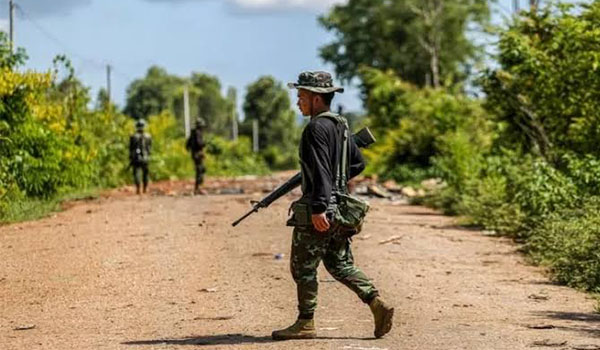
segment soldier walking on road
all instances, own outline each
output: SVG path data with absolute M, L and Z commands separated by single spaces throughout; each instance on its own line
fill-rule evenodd
M 133 170 L 133 176 L 136 187 L 136 193 L 140 195 L 141 191 L 140 187 L 141 185 L 140 172 L 142 173 L 143 181 L 143 192 L 146 194 L 149 180 L 149 170 L 148 165 L 150 158 L 150 153 L 152 144 L 152 140 L 150 135 L 144 132 L 146 124 L 145 120 L 140 119 L 136 121 L 136 131 L 130 138 L 129 151 L 130 165 Z
M 300 155 L 303 197 L 293 205 L 294 214 L 288 223 L 294 227 L 290 263 L 292 275 L 297 285 L 298 309 L 299 313 L 297 321 L 290 327 L 272 332 L 272 338 L 278 340 L 314 338 L 316 333 L 313 317 L 317 304 L 318 283 L 317 276 L 317 268 L 322 260 L 329 273 L 337 280 L 355 292 L 362 301 L 369 305 L 374 317 L 375 326 L 374 335 L 378 338 L 391 331 L 394 309 L 383 301 L 374 285 L 361 270 L 354 266 L 350 244 L 352 231 L 332 220 L 337 197 L 335 193 L 347 190 L 347 180 L 361 173 L 365 166 L 363 158 L 352 138 L 348 138 L 347 123 L 344 118 L 329 111 L 335 92 L 343 92 L 343 88 L 333 86 L 331 75 L 325 72 L 305 72 L 300 75 L 297 83 L 290 83 L 289 87 L 298 89 L 298 106 L 304 116 L 310 116 L 310 121 L 303 132 L 300 145 Z
M 194 194 L 202 194 L 201 187 L 204 181 L 204 175 L 205 171 L 204 162 L 204 152 L 203 150 L 205 146 L 203 135 L 206 124 L 204 120 L 200 117 L 197 117 L 195 128 L 191 132 L 186 144 L 186 147 L 190 152 L 195 165 L 195 172 L 196 176 Z

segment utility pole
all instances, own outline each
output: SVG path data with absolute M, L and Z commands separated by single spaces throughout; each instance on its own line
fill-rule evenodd
M 15 43 L 15 30 L 14 26 L 15 14 L 15 8 L 16 6 L 13 0 L 9 0 L 9 35 L 10 49 L 12 54 L 14 54 L 16 46 Z
M 238 130 L 237 107 L 237 95 L 236 90 L 234 87 L 230 87 L 227 94 L 228 96 L 228 100 L 230 101 L 231 105 L 232 128 L 232 139 L 233 141 L 237 141 L 238 137 Z
M 106 80 L 107 100 L 107 105 L 110 106 L 111 102 L 111 68 L 110 64 L 107 64 L 106 69 L 106 74 L 107 82 Z
M 540 0 L 529 0 L 530 6 L 530 10 L 533 11 L 537 10 L 537 8 L 540 2 Z
M 257 119 L 254 119 L 253 122 L 253 151 L 254 153 L 258 153 L 259 151 L 259 124 Z
M 513 10 L 515 13 L 519 11 L 520 10 L 519 6 L 520 8 L 519 0 L 513 0 Z
M 186 82 L 186 84 L 184 87 L 184 120 L 185 134 L 186 140 L 190 135 L 191 131 L 190 124 L 190 116 L 189 95 L 189 87 Z

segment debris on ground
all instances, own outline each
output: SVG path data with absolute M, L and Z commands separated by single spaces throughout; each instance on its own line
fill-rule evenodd
M 555 341 L 548 339 L 543 339 L 545 340 L 538 341 L 534 341 L 531 345 L 534 347 L 561 347 L 566 345 L 568 341 Z
M 368 234 L 366 235 L 359 235 L 355 237 L 355 239 L 360 240 L 367 240 L 373 236 Z
M 547 324 L 544 324 L 540 325 L 526 325 L 527 328 L 532 329 L 552 329 L 557 328 L 553 325 Z
M 494 230 L 484 230 L 480 232 L 485 236 L 496 236 L 499 234 Z
M 382 184 L 385 189 L 390 192 L 398 193 L 401 192 L 402 188 L 402 187 L 393 180 L 387 180 Z
M 197 317 L 192 320 L 204 320 L 217 321 L 226 320 L 230 320 L 234 318 L 234 316 L 219 316 L 215 317 Z
M 214 293 L 218 291 L 218 288 L 203 288 L 199 290 L 199 292 Z
M 442 179 L 437 178 L 433 178 L 431 179 L 427 179 L 422 181 L 420 185 L 421 185 L 421 187 L 427 191 L 433 191 L 438 189 L 442 187 L 444 183 Z
M 368 194 L 373 195 L 380 198 L 390 198 L 393 196 L 389 193 L 383 188 L 376 184 L 372 184 L 372 185 L 367 186 Z
M 18 331 L 31 330 L 36 328 L 36 325 L 32 324 L 28 325 L 22 325 L 14 328 L 15 331 Z
M 400 240 L 404 237 L 401 236 L 393 236 L 385 240 L 379 242 L 380 246 L 381 245 L 398 242 Z
M 582 344 L 580 345 L 575 345 L 571 348 L 574 350 L 600 350 L 600 345 L 592 344 Z
M 269 257 L 273 255 L 270 253 L 258 252 L 260 253 L 253 253 L 252 256 L 255 257 L 264 257 L 269 256 Z
M 411 198 L 417 197 L 418 195 L 418 193 L 414 188 L 410 187 L 403 187 L 401 191 L 401 194 L 406 197 Z
M 528 296 L 528 299 L 530 299 L 538 301 L 545 301 L 549 299 L 549 297 L 545 295 L 542 295 L 532 294 Z

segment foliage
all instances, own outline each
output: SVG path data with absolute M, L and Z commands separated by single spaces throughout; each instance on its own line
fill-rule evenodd
M 148 131 L 152 137 L 153 142 L 150 166 L 152 180 L 180 179 L 193 177 L 194 171 L 194 165 L 190 154 L 185 147 L 185 138 L 180 135 L 177 119 L 170 112 L 164 112 L 149 118 Z M 250 174 L 265 174 L 269 171 L 263 159 L 258 155 L 253 153 L 249 139 L 242 137 L 235 142 L 227 140 L 219 136 L 209 134 L 206 139 L 207 145 L 205 151 L 205 164 L 208 175 L 235 176 Z
M 600 2 L 595 1 L 588 5 L 584 5 L 582 11 L 573 11 L 570 5 L 549 6 L 542 10 L 526 13 L 516 19 L 500 37 L 498 60 L 502 68 L 488 71 L 481 81 L 488 96 L 488 107 L 497 113 L 499 123 L 504 125 L 500 140 L 504 147 L 521 148 L 541 155 L 551 162 L 556 162 L 562 153 L 570 151 L 582 154 L 600 155 L 596 140 L 600 137 L 600 75 L 596 74 L 600 68 Z
M 235 142 L 226 140 L 217 136 L 208 139 L 207 151 L 208 153 L 205 162 L 209 175 L 222 176 L 236 176 L 250 174 L 261 175 L 269 173 L 269 168 L 263 158 L 259 155 L 252 152 L 251 140 L 246 137 L 241 137 Z
M 370 161 L 367 171 L 400 181 L 416 181 L 420 179 L 410 174 L 418 173 L 422 176 L 430 176 L 435 173 L 430 170 L 436 156 L 445 153 L 454 153 L 452 160 L 438 160 L 438 169 L 446 174 L 454 176 L 455 181 L 470 176 L 470 172 L 475 172 L 479 160 L 472 155 L 486 150 L 492 143 L 490 128 L 480 103 L 461 94 L 439 89 L 420 89 L 399 79 L 391 72 L 383 72 L 373 69 L 362 69 L 364 85 L 371 89 L 366 103 L 369 115 L 368 122 L 380 141 L 372 148 L 364 152 Z
M 0 222 L 39 217 L 50 210 L 56 209 L 61 199 L 93 189 L 121 185 L 131 181 L 131 175 L 128 169 L 128 140 L 134 129 L 132 118 L 121 113 L 101 94 L 96 107 L 90 108 L 89 89 L 75 76 L 73 67 L 66 56 L 58 56 L 54 61 L 54 69 L 47 73 L 20 70 L 18 66 L 24 62 L 25 57 L 21 50 L 13 56 L 0 45 L 0 127 Z M 193 163 L 186 149 L 179 121 L 168 110 L 162 111 L 169 98 L 167 89 L 160 88 L 162 95 L 154 100 L 142 101 L 132 109 L 133 113 L 150 113 L 161 110 L 156 116 L 149 115 L 149 130 L 154 140 L 151 164 L 151 175 L 154 180 L 190 177 L 193 173 Z M 268 171 L 263 159 L 252 153 L 247 138 L 234 143 L 215 136 L 209 139 L 207 159 L 210 175 L 238 175 L 250 173 L 262 174 Z M 149 91 L 166 82 L 175 82 L 159 70 L 151 69 L 149 82 L 134 84 L 135 96 L 144 96 Z M 213 91 L 219 89 L 217 80 L 210 78 Z M 195 81 L 207 80 L 202 75 L 194 75 Z M 6 38 L 0 32 L 0 44 Z
M 589 290 L 596 293 L 600 292 L 600 217 L 598 213 L 600 209 L 600 197 L 588 197 L 580 207 L 553 212 L 531 232 L 531 236 L 525 248 L 533 257 L 536 262 L 549 266 L 556 281 L 570 286 Z
M 169 111 L 164 111 L 160 114 L 149 117 L 148 132 L 152 137 L 152 146 L 150 162 L 150 175 L 153 181 L 166 180 L 172 180 L 191 177 L 194 173 L 194 168 L 193 163 L 189 154 L 185 147 L 185 139 L 180 133 L 180 129 L 176 119 Z
M 221 92 L 221 84 L 216 76 L 200 73 L 193 73 L 189 79 L 189 89 L 191 121 L 193 123 L 197 117 L 202 117 L 207 123 L 207 131 L 228 138 L 231 134 L 232 114 L 235 107 L 234 102 L 224 97 Z M 182 126 L 184 121 L 183 110 L 183 89 L 180 88 L 174 103 L 173 111 Z
M 596 1 L 579 11 L 571 11 L 568 6 L 549 7 L 538 12 L 523 13 L 501 34 L 499 58 L 501 69 L 487 72 L 481 81 L 488 96 L 486 106 L 494 123 L 493 147 L 482 153 L 466 150 L 459 152 L 461 143 L 448 142 L 442 137 L 437 140 L 450 148 L 450 152 L 443 149 L 433 163 L 449 184 L 435 195 L 430 202 L 462 215 L 470 222 L 514 237 L 525 243 L 525 249 L 535 261 L 549 267 L 558 282 L 596 292 L 600 292 L 599 256 L 600 238 L 598 215 L 600 204 L 600 163 L 597 144 L 599 114 L 597 93 L 598 81 L 595 71 L 598 59 L 600 2 Z M 476 159 L 474 171 L 461 171 L 464 167 L 447 167 L 448 164 L 469 164 L 467 154 Z
M 476 46 L 466 35 L 468 25 L 474 24 L 485 25 L 489 18 L 488 2 L 483 0 L 424 0 L 399 0 L 395 1 L 379 0 L 351 0 L 344 4 L 336 5 L 327 15 L 320 17 L 320 24 L 335 35 L 334 41 L 322 47 L 320 53 L 324 60 L 333 64 L 339 77 L 347 81 L 359 76 L 359 67 L 365 66 L 386 70 L 391 70 L 405 81 L 421 87 L 433 81 L 433 86 L 439 86 L 439 81 L 459 81 L 466 76 L 460 67 L 477 58 L 478 50 Z
M 173 75 L 168 74 L 166 70 L 157 66 L 151 66 L 143 79 L 138 79 L 132 82 L 127 89 L 126 105 L 124 111 L 125 114 L 130 116 L 135 119 L 146 119 L 151 115 L 155 115 L 167 110 L 172 110 L 173 106 L 173 101 L 178 90 L 182 87 L 184 83 L 183 79 Z
M 240 126 L 240 131 L 247 135 L 252 135 L 252 123 L 256 120 L 259 126 L 259 149 L 269 166 L 275 169 L 287 169 L 296 167 L 298 163 L 297 148 L 300 131 L 296 122 L 296 116 L 291 107 L 288 91 L 281 83 L 276 81 L 273 77 L 267 76 L 260 78 L 248 86 L 243 108 L 246 117 Z
M 178 134 L 182 135 L 184 130 L 184 93 L 185 85 L 188 84 L 191 124 L 198 117 L 202 117 L 207 123 L 207 131 L 226 137 L 231 134 L 231 115 L 234 107 L 231 102 L 221 94 L 221 85 L 217 77 L 202 73 L 193 73 L 189 78 L 185 78 L 170 74 L 163 68 L 152 66 L 144 78 L 138 79 L 131 83 L 127 90 L 127 99 L 124 113 L 136 119 L 142 118 L 146 119 L 153 115 L 157 115 L 167 111 L 176 116 L 179 125 Z

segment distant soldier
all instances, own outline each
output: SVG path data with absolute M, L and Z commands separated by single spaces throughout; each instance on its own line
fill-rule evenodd
M 204 150 L 205 144 L 203 136 L 206 125 L 205 121 L 200 116 L 196 120 L 196 124 L 189 137 L 186 144 L 186 147 L 190 152 L 195 165 L 195 170 L 196 176 L 194 194 L 202 194 L 202 190 L 199 188 L 203 185 L 205 169 L 204 162 Z
M 144 132 L 146 124 L 145 120 L 140 119 L 136 121 L 136 131 L 130 138 L 129 152 L 130 164 L 133 170 L 133 176 L 136 187 L 136 193 L 140 195 L 140 183 L 142 182 L 140 178 L 140 170 L 143 178 L 143 192 L 146 194 L 149 180 L 149 170 L 148 165 L 150 158 L 150 153 L 152 144 L 152 140 L 150 135 Z

